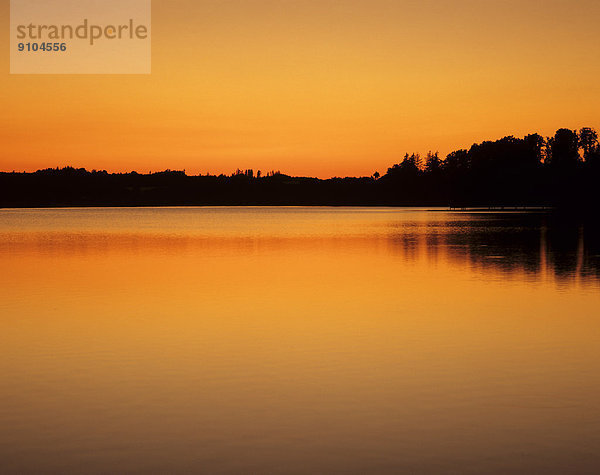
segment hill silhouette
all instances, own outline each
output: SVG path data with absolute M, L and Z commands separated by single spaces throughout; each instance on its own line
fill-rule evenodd
M 530 134 L 521 139 L 510 136 L 473 145 L 469 150 L 457 150 L 440 159 L 437 153 L 428 153 L 424 158 L 417 154 L 406 154 L 401 162 L 390 167 L 382 177 L 377 171 L 373 176 L 323 179 L 289 176 L 276 171 L 263 174 L 249 170 L 238 170 L 231 175 L 211 175 L 189 176 L 183 171 L 168 170 L 149 174 L 90 171 L 71 167 L 40 170 L 32 173 L 0 172 L 0 207 L 119 206 L 220 205 L 439 206 L 462 207 L 505 207 L 528 206 L 580 207 L 597 206 L 600 202 L 597 186 L 600 178 L 600 148 L 597 131 L 589 127 L 579 130 L 559 129 L 554 136 L 545 138 L 538 134 Z

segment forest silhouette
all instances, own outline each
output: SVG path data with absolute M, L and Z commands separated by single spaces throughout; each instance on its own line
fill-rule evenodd
M 183 171 L 168 170 L 150 174 L 91 171 L 71 167 L 40 170 L 32 173 L 0 172 L 0 207 L 129 206 L 222 205 L 426 206 L 507 208 L 516 207 L 594 207 L 600 204 L 598 185 L 600 177 L 600 148 L 597 131 L 588 127 L 580 130 L 559 129 L 554 136 L 545 138 L 538 134 L 530 134 L 521 139 L 510 136 L 497 140 L 473 144 L 470 149 L 456 150 L 441 160 L 438 153 L 429 152 L 424 158 L 415 153 L 405 155 L 401 162 L 392 166 L 382 176 L 378 171 L 369 177 L 353 177 L 324 179 L 289 176 L 274 170 L 265 174 L 251 170 L 238 170 L 230 175 L 207 175 L 189 176 Z

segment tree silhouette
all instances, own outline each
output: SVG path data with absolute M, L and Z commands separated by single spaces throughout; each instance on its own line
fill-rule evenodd
M 579 142 L 584 152 L 584 159 L 587 161 L 597 151 L 598 147 L 598 136 L 597 132 L 593 128 L 585 127 L 580 130 L 579 135 Z
M 579 138 L 576 131 L 563 128 L 557 131 L 553 139 L 550 143 L 549 165 L 555 168 L 566 169 L 575 167 L 580 162 L 579 149 Z
M 560 129 L 545 141 L 540 134 L 531 134 L 521 138 L 509 136 L 496 140 L 473 144 L 470 148 L 450 152 L 443 161 L 437 153 L 427 152 L 424 162 L 418 153 L 406 153 L 400 163 L 391 166 L 383 177 L 377 171 L 370 177 L 321 179 L 289 176 L 273 170 L 264 175 L 251 169 L 238 169 L 231 175 L 213 175 L 187 176 L 185 171 L 173 170 L 144 174 L 134 172 L 110 174 L 105 171 L 92 171 L 71 167 L 41 170 L 34 173 L 0 173 L 0 207 L 71 206 L 242 205 L 379 205 L 484 206 L 488 207 L 546 205 L 578 207 L 594 207 L 600 205 L 600 194 L 596 191 L 600 177 L 600 148 L 597 131 L 586 126 L 578 132 L 568 129 Z
M 426 156 L 425 167 L 425 173 L 437 173 L 441 170 L 442 166 L 442 162 L 439 158 L 438 151 L 433 154 L 430 150 Z

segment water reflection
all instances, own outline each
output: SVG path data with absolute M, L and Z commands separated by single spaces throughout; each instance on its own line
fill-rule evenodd
M 86 224 L 79 228 L 75 219 L 67 230 L 48 228 L 47 223 L 26 231 L 16 226 L 0 228 L 0 255 L 45 256 L 60 255 L 74 257 L 98 254 L 183 255 L 254 255 L 277 252 L 336 252 L 372 254 L 389 252 L 401 258 L 404 263 L 421 262 L 425 265 L 441 264 L 462 267 L 483 273 L 496 272 L 507 277 L 533 279 L 553 279 L 560 283 L 576 282 L 597 284 L 600 280 L 600 234 L 598 226 L 591 222 L 539 213 L 400 213 L 365 214 L 359 210 L 334 210 L 329 228 L 323 222 L 323 210 L 316 210 L 317 221 L 311 222 L 303 210 L 301 220 L 294 213 L 282 214 L 288 221 L 277 223 L 281 216 L 266 223 L 262 220 L 250 221 L 243 228 L 228 226 L 227 220 L 221 225 L 201 223 L 194 227 L 189 224 L 174 228 L 159 220 L 147 229 L 133 229 L 122 224 L 116 230 L 100 231 L 98 222 L 91 228 Z M 235 220 L 240 211 L 235 210 Z M 181 222 L 190 223 L 187 218 Z
M 0 375 L 0 473 L 81 473 L 157 473 L 591 473 L 599 466 L 600 418 L 589 415 L 599 414 L 600 372 L 598 265 L 598 234 L 587 223 L 558 221 L 548 215 L 449 213 L 444 211 L 344 209 L 155 209 L 0 212 Z
M 414 223 L 398 228 L 398 223 L 391 223 L 389 239 L 393 249 L 408 260 L 425 259 L 435 262 L 442 256 L 457 265 L 468 265 L 483 271 L 487 270 L 520 277 L 524 275 L 530 278 L 554 277 L 559 281 L 570 281 L 597 282 L 600 278 L 600 234 L 597 227 L 592 223 L 555 217 L 551 215 L 470 214 L 470 219 L 450 220 L 425 224 Z

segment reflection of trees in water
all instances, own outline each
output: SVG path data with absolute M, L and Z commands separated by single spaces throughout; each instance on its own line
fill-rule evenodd
M 547 225 L 545 238 L 548 260 L 548 264 L 552 269 L 557 277 L 564 278 L 578 277 L 600 279 L 600 235 L 598 226 L 594 223 L 585 223 L 574 220 L 551 221 Z
M 390 235 L 391 244 L 408 260 L 415 260 L 422 257 L 436 262 L 441 255 L 454 262 L 510 274 L 518 273 L 533 276 L 549 273 L 560 280 L 572 280 L 578 278 L 600 281 L 600 228 L 592 223 L 548 215 L 512 214 L 472 214 L 469 219 L 460 218 L 454 221 L 444 221 L 422 225 L 408 226 Z

